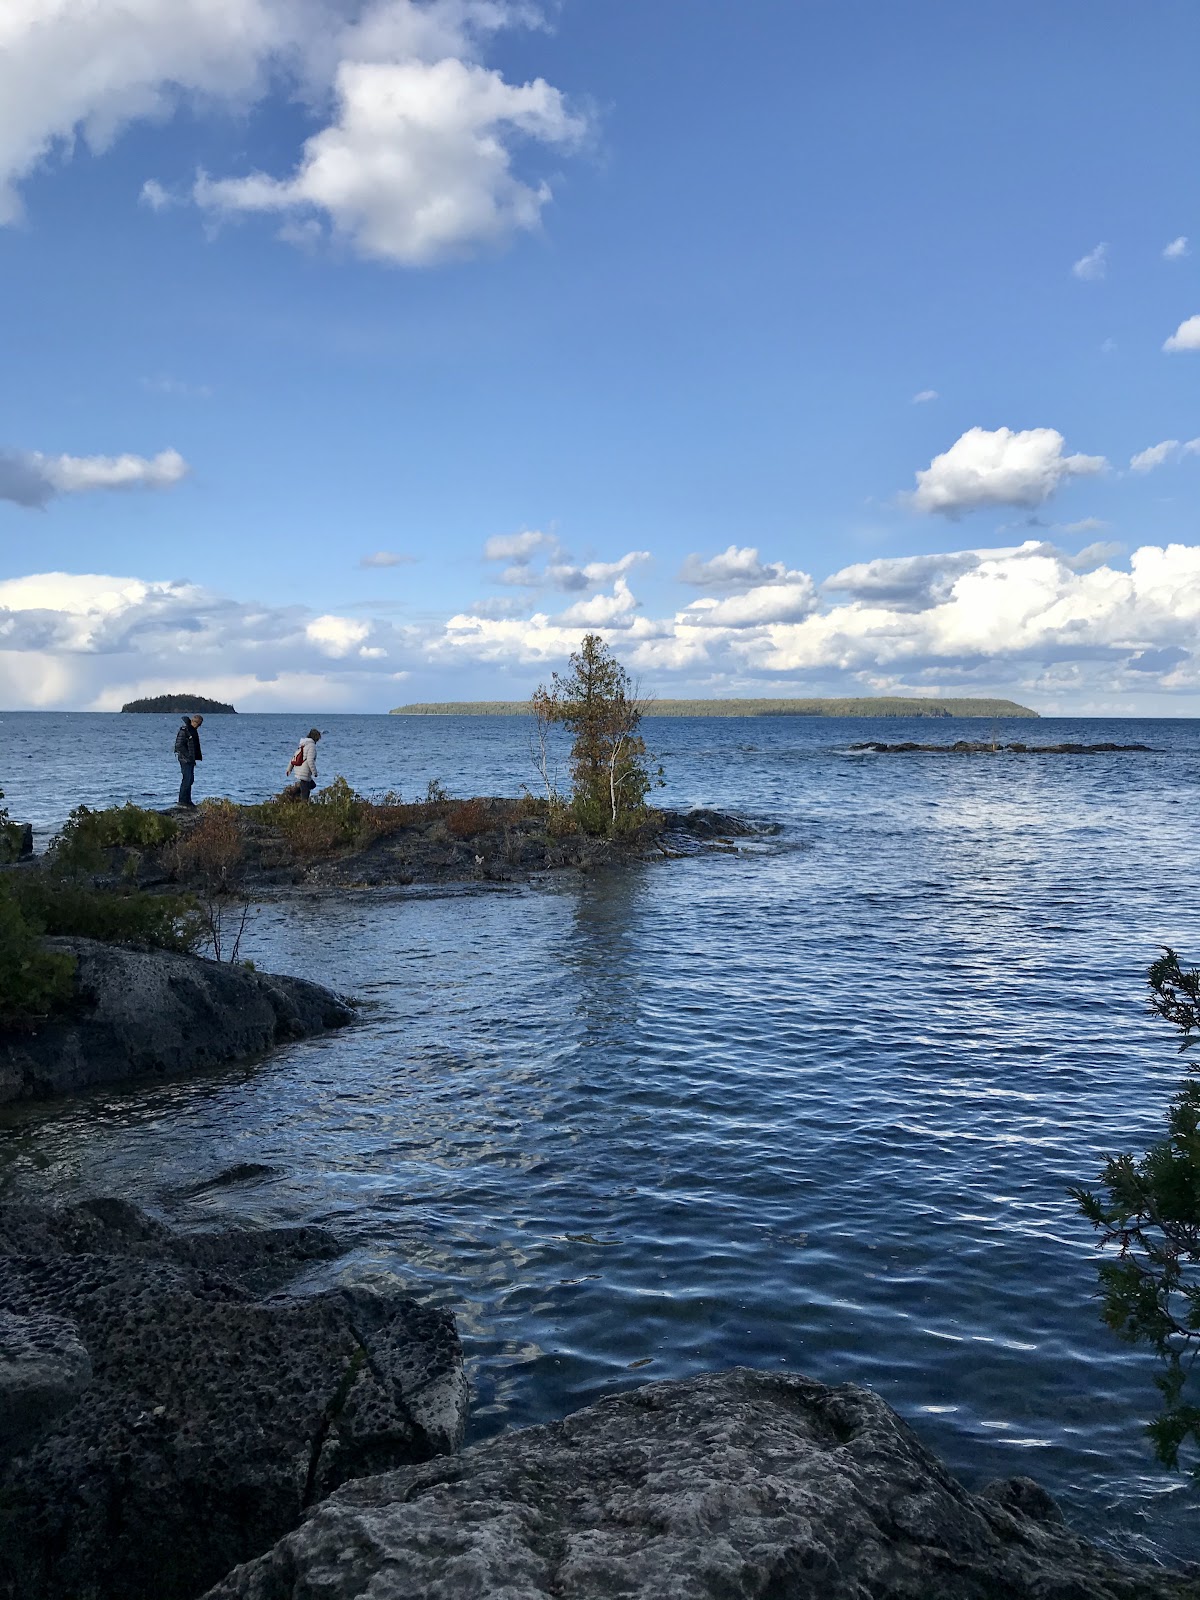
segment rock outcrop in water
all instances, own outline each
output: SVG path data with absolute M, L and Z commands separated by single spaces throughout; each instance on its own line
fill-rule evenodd
M 256 1056 L 287 1040 L 303 1037 L 349 1023 L 354 1013 L 341 998 L 317 984 L 161 950 L 135 950 L 85 939 L 52 939 L 47 945 L 76 957 L 75 1001 L 70 1012 L 30 1029 L 0 1034 L 0 1102 L 66 1094 L 97 1085 L 137 1078 L 170 1078 L 240 1058 Z
M 853 1385 L 829 1387 L 803 1378 L 741 1370 L 681 1382 L 657 1384 L 596 1404 L 556 1424 L 501 1435 L 458 1456 L 351 1484 L 334 1495 L 267 1555 L 230 1575 L 206 1600 L 463 1600 L 467 1596 L 528 1600 L 735 1600 L 1165 1600 L 1198 1593 L 1195 1584 L 1157 1570 L 1124 1565 L 1070 1532 L 1050 1497 L 1029 1479 L 1006 1480 L 972 1496 L 954 1479 L 879 1396 Z
M 125 1202 L 104 1199 L 57 1211 L 38 1206 L 0 1205 L 0 1595 L 5 1600 L 189 1600 L 296 1526 L 306 1509 L 346 1480 L 454 1450 L 461 1441 L 468 1392 L 453 1318 L 402 1295 L 340 1289 L 295 1299 L 276 1292 L 299 1270 L 340 1253 L 325 1230 L 308 1228 L 174 1235 Z
M 898 743 L 867 741 L 851 744 L 850 750 L 880 753 L 991 754 L 1011 753 L 1036 755 L 1063 754 L 1071 755 L 1132 752 L 1153 753 L 1153 747 L 1140 743 L 1124 744 L 1105 742 L 1088 744 L 1068 743 L 1034 745 L 1018 742 L 999 743 L 995 742 L 958 740 L 951 744 L 907 741 Z

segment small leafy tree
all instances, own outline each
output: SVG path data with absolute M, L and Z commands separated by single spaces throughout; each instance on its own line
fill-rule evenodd
M 628 673 L 598 634 L 587 634 L 570 660 L 568 674 L 553 673 L 550 689 L 539 687 L 531 702 L 531 712 L 543 736 L 555 722 L 573 733 L 570 761 L 573 794 L 572 805 L 578 823 L 591 832 L 621 831 L 638 825 L 646 816 L 646 796 L 661 774 L 650 774 L 647 749 L 639 731 L 645 701 Z M 544 768 L 543 774 L 552 806 L 556 792 Z
M 560 721 L 557 702 L 551 692 L 540 685 L 531 698 L 529 706 L 531 722 L 529 732 L 530 755 L 546 793 L 546 803 L 553 810 L 560 802 L 558 787 L 558 765 L 555 754 L 555 733 Z
M 245 843 L 238 808 L 228 800 L 203 801 L 196 824 L 174 844 L 168 856 L 173 869 L 193 887 L 204 936 L 216 961 L 237 962 L 250 915 L 250 904 L 242 892 L 242 884 Z
M 1166 1136 L 1142 1155 L 1124 1154 L 1109 1158 L 1099 1178 L 1100 1191 L 1071 1190 L 1083 1215 L 1101 1232 L 1101 1246 L 1114 1246 L 1117 1257 L 1099 1265 L 1103 1320 L 1123 1341 L 1150 1347 L 1161 1367 L 1154 1381 L 1163 1398 L 1162 1411 L 1147 1425 L 1157 1458 L 1166 1468 L 1179 1469 L 1181 1450 L 1200 1448 L 1200 1408 L 1190 1398 L 1189 1382 L 1200 1351 L 1200 1082 L 1191 1077 L 1183 1080 L 1168 1109 Z M 1200 1044 L 1200 972 L 1185 970 L 1170 947 L 1149 969 L 1150 1009 L 1182 1032 L 1181 1052 Z M 1200 1459 L 1192 1458 L 1192 1474 L 1200 1479 Z

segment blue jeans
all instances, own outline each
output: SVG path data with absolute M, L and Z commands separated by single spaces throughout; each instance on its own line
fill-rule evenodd
M 180 759 L 181 781 L 179 791 L 178 803 L 182 806 L 192 806 L 192 788 L 195 771 L 195 761 Z

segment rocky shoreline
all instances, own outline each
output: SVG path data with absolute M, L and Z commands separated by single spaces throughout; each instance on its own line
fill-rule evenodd
M 178 1236 L 123 1200 L 99 1199 L 60 1210 L 18 1203 L 0 1206 L 0 1592 L 4 1600 L 190 1600 L 295 1527 L 309 1507 L 352 1478 L 443 1455 L 461 1444 L 468 1389 L 453 1318 L 401 1294 L 342 1289 L 300 1296 L 283 1292 L 299 1272 L 340 1254 L 338 1240 L 311 1226 Z
M 347 1025 L 355 1016 L 347 1002 L 320 985 L 303 979 L 259 973 L 242 966 L 164 950 L 138 950 L 91 939 L 47 939 L 46 946 L 75 958 L 74 996 L 67 1010 L 28 1026 L 0 1032 L 0 1103 L 66 1095 L 102 1084 L 172 1078 L 233 1061 L 261 1056 L 281 1043 Z
M 324 1229 L 309 1227 L 176 1234 L 123 1200 L 96 1199 L 60 1209 L 30 1204 L 0 1205 L 0 1529 L 3 1535 L 2 1600 L 447 1600 L 508 1595 L 515 1600 L 757 1596 L 773 1600 L 1177 1600 L 1200 1595 L 1200 1575 L 1127 1564 L 1071 1532 L 1050 1496 L 1025 1477 L 967 1492 L 885 1402 L 868 1389 L 742 1369 L 650 1385 L 607 1398 L 552 1424 L 507 1432 L 462 1451 L 468 1392 L 454 1319 L 401 1293 L 349 1288 L 297 1293 L 297 1276 L 337 1259 L 343 1246 Z
M 556 1423 L 502 1434 L 459 1455 L 355 1482 L 336 1493 L 269 1553 L 236 1571 L 210 1591 L 207 1600 L 459 1600 L 469 1596 L 530 1600 L 729 1600 L 736 1596 L 778 1600 L 1177 1600 L 1200 1593 L 1199 1577 L 1126 1564 L 1072 1533 L 1051 1497 L 1027 1477 L 994 1482 L 977 1494 L 968 1493 L 879 1395 L 852 1384 L 829 1386 L 798 1376 L 739 1369 L 680 1381 L 657 1383 L 600 1401 Z

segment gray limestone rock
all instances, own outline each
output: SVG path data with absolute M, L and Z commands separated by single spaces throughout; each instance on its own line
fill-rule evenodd
M 404 1296 L 340 1289 L 302 1296 L 260 1298 L 306 1262 L 330 1255 L 328 1235 L 317 1229 L 287 1230 L 175 1236 L 125 1202 L 106 1200 L 51 1213 L 31 1205 L 0 1207 L 0 1302 L 25 1336 L 32 1363 L 40 1340 L 48 1382 L 35 1405 L 24 1407 L 21 1437 L 0 1470 L 0 1597 L 11 1600 L 187 1600 L 295 1527 L 306 1509 L 352 1477 L 428 1460 L 461 1444 L 468 1392 L 453 1318 Z M 78 1349 L 78 1369 L 72 1380 L 66 1357 Z
M 345 1001 L 319 985 L 299 979 L 254 972 L 242 967 L 160 950 L 137 950 L 84 939 L 51 939 L 47 945 L 76 957 L 76 999 L 70 1013 L 33 1029 L 0 1034 L 0 1101 L 58 1096 L 97 1085 L 133 1079 L 165 1079 L 263 1053 L 282 1042 L 347 1024 L 354 1014 Z
M 4 1462 L 39 1436 L 52 1421 L 71 1407 L 92 1379 L 91 1361 L 72 1322 L 42 1312 L 24 1316 L 0 1308 L 0 1463 Z
M 206 1600 L 486 1600 L 792 1600 L 1162 1600 L 1197 1593 L 1194 1581 L 1122 1563 L 1070 1533 L 1045 1492 L 1021 1480 L 972 1496 L 947 1472 L 881 1398 L 853 1385 L 830 1387 L 802 1378 L 739 1370 L 684 1382 L 656 1384 L 591 1406 L 559 1423 L 501 1435 L 460 1455 L 347 1485 L 266 1555 L 229 1575 Z

